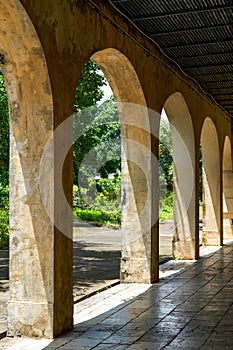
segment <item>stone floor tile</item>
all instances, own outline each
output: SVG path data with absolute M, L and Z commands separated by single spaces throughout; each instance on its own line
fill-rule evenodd
M 146 332 L 149 330 L 161 320 L 157 319 L 151 319 L 144 322 L 143 323 L 137 319 L 136 319 L 131 322 L 130 322 L 123 327 L 124 330 L 134 330 L 136 333 L 138 329 L 139 330 Z
M 181 336 L 183 337 L 178 337 L 174 339 L 174 340 L 170 342 L 171 349 L 175 349 L 178 348 L 184 350 L 196 350 L 200 348 L 205 342 L 206 341 L 206 337 L 200 336 L 191 337 L 187 336 Z
M 163 348 L 163 350 L 196 350 L 201 348 L 197 348 L 196 345 L 186 344 L 188 343 L 180 344 L 176 344 L 172 343 L 168 345 Z
M 100 343 L 102 341 L 99 339 L 84 339 L 78 338 L 66 344 L 61 347 L 61 350 L 65 349 L 69 350 L 73 349 L 77 350 L 86 349 L 91 349 Z
M 190 322 L 192 318 L 192 317 L 183 316 L 179 314 L 177 314 L 174 312 L 171 313 L 167 316 L 164 318 L 163 317 L 163 322 L 169 322 L 179 325 L 177 326 L 181 325 L 184 325 Z
M 198 261 L 189 263 L 181 262 L 182 270 L 178 268 L 179 262 L 170 265 L 177 269 L 178 273 L 163 278 L 160 282 L 153 285 L 141 285 L 137 284 L 119 285 L 84 302 L 75 305 L 75 319 L 77 323 L 73 331 L 50 342 L 47 346 L 38 348 L 40 342 L 24 345 L 25 339 L 11 339 L 0 341 L 0 349 L 23 350 L 53 350 L 57 349 L 68 350 L 103 350 L 107 349 L 124 350 L 128 349 L 133 350 L 200 350 L 224 350 L 233 349 L 233 308 L 232 301 L 233 279 L 233 243 L 231 247 L 224 247 L 208 258 L 202 257 Z
M 208 345 L 204 344 L 198 349 L 201 350 L 231 350 L 233 349 L 232 345 L 229 346 L 225 344 L 224 345 L 222 344 L 218 345 L 212 344 L 214 345 Z M 173 350 L 172 348 L 171 350 Z
M 117 330 L 122 328 L 122 325 L 118 326 L 120 325 L 109 324 L 105 324 L 101 323 L 102 324 L 98 324 L 90 328 L 90 329 L 88 330 L 93 331 L 108 332 L 115 333 Z M 125 328 L 127 326 L 126 324 Z
M 165 347 L 167 343 L 162 338 L 159 342 L 159 339 L 158 341 L 144 342 L 140 340 L 140 342 L 137 342 L 133 344 L 129 347 L 126 349 L 133 350 L 159 350 L 164 349 L 164 345 Z M 186 350 L 188 350 L 187 348 Z
M 124 345 L 110 344 L 101 344 L 99 345 L 92 350 L 125 350 L 129 348 L 129 346 L 128 345 Z
M 136 341 L 141 337 L 136 335 L 132 336 L 123 336 L 116 334 L 114 334 L 109 337 L 110 338 L 105 339 L 102 343 L 116 344 L 129 345 L 130 345 L 136 342 Z
M 90 330 L 86 332 L 84 332 L 81 336 L 80 335 L 78 339 L 99 339 L 103 340 L 107 338 L 113 334 L 115 332 L 104 331 L 100 331 Z

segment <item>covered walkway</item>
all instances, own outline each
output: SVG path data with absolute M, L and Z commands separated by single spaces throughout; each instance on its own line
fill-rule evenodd
M 20 349 L 19 336 L 54 338 L 73 328 L 73 318 L 75 318 L 75 332 L 58 340 L 41 340 L 44 348 L 51 342 L 50 346 L 80 350 L 85 343 L 87 349 L 116 348 L 151 349 L 183 347 L 187 350 L 207 347 L 212 341 L 218 343 L 220 349 L 227 349 L 227 342 L 233 342 L 231 335 L 233 321 L 230 316 L 232 299 L 232 246 L 221 246 L 233 237 L 233 130 L 232 4 L 227 0 L 191 1 L 146 1 L 144 6 L 141 1 L 105 0 L 0 0 L 0 63 L 7 89 L 10 118 L 10 209 L 9 213 L 10 239 L 10 286 L 8 304 L 8 331 L 16 340 L 7 339 L 0 342 L 4 349 L 12 342 L 16 342 L 15 349 Z M 73 312 L 73 237 L 72 188 L 73 159 L 72 155 L 73 131 L 77 138 L 86 130 L 81 127 L 73 128 L 73 115 L 76 90 L 84 65 L 89 59 L 93 60 L 103 72 L 112 90 L 117 106 L 121 128 L 122 216 L 121 226 L 122 230 L 120 273 L 121 285 L 91 300 L 95 313 L 90 314 L 90 308 Z M 173 214 L 175 230 L 172 239 L 172 255 L 184 264 L 185 259 L 193 260 L 188 269 L 170 278 L 159 279 L 160 232 L 159 227 L 159 138 L 163 110 L 166 112 L 171 130 L 174 171 L 174 207 Z M 211 246 L 219 246 L 219 251 L 209 259 L 200 258 L 199 212 L 200 192 L 202 192 L 203 214 L 202 243 Z M 40 341 L 30 340 L 29 348 L 35 350 Z
M 232 332 L 233 328 L 233 305 L 232 298 L 233 276 L 233 243 L 220 247 L 206 248 L 206 255 L 196 261 L 171 261 L 165 264 L 160 271 L 160 282 L 155 284 L 122 284 L 114 287 L 75 305 L 74 314 L 74 320 L 75 326 L 74 330 L 54 340 L 42 339 L 38 340 L 26 338 L 6 338 L 0 341 L 0 349 L 22 350 L 57 349 L 72 350 L 93 349 L 98 350 L 106 349 L 123 350 L 127 349 L 138 350 L 157 350 L 161 349 L 172 350 L 191 350 L 204 349 L 225 350 L 233 348 Z

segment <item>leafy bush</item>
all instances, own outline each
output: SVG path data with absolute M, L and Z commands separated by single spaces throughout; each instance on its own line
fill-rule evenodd
M 74 208 L 73 211 L 75 217 L 85 221 L 89 221 L 94 223 L 95 225 L 99 226 L 116 227 L 120 226 L 121 222 L 121 212 L 106 212 L 98 210 L 91 208 L 84 209 L 78 208 Z
M 108 178 L 100 179 L 96 182 L 96 181 L 92 179 L 88 179 L 88 188 L 83 188 L 79 189 L 78 186 L 74 185 L 73 190 L 73 210 L 74 216 L 83 220 L 95 222 L 96 225 L 103 226 L 120 226 L 121 222 L 121 203 L 118 197 L 120 192 L 121 184 L 121 175 L 116 175 L 112 178 Z
M 160 221 L 169 220 L 173 218 L 173 192 L 169 192 L 166 197 L 162 200 L 160 204 L 159 219 Z

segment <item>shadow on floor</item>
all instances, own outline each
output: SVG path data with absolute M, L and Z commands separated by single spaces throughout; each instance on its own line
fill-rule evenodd
M 120 260 L 121 252 L 116 250 L 101 250 L 94 244 L 87 244 L 76 242 L 74 242 L 73 249 L 73 292 L 75 298 L 82 297 L 87 294 L 91 293 L 95 290 L 103 289 L 105 285 L 109 285 L 114 284 L 119 280 L 120 266 Z

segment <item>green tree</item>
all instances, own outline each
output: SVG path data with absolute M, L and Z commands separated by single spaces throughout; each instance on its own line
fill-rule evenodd
M 161 187 L 166 186 L 166 191 L 169 193 L 173 191 L 173 167 L 172 146 L 172 142 L 170 128 L 168 120 L 164 119 L 161 119 L 160 131 L 159 140 L 159 156 L 160 178 L 160 185 Z
M 88 60 L 84 67 L 79 80 L 76 91 L 74 107 L 75 115 L 73 125 L 74 136 L 73 153 L 73 174 L 74 184 L 78 185 L 78 175 L 95 177 L 98 171 L 102 177 L 107 177 L 109 173 L 113 173 L 120 169 L 120 158 L 115 156 L 120 154 L 120 127 L 118 119 L 116 104 L 113 97 L 99 105 L 98 103 L 102 98 L 104 94 L 102 87 L 108 84 L 103 74 L 93 60 Z M 81 166 L 85 157 L 92 150 L 93 166 L 89 163 L 89 167 Z M 96 164 L 103 164 L 100 169 L 96 169 Z M 107 156 L 110 160 L 106 162 L 106 148 L 107 150 Z M 76 130 L 80 134 L 76 140 Z
M 121 211 L 116 201 L 120 188 L 121 179 L 120 172 L 121 167 L 120 150 L 120 125 L 115 101 L 113 97 L 101 104 L 99 103 L 103 96 L 102 86 L 107 84 L 106 80 L 94 62 L 88 61 L 84 67 L 76 91 L 74 108 L 75 114 L 73 122 L 73 135 L 74 139 L 73 148 L 73 168 L 74 194 L 74 211 L 76 215 L 82 219 L 88 214 L 88 218 L 100 222 L 105 223 L 110 221 L 119 224 L 120 216 Z M 114 178 L 108 179 L 110 173 L 115 173 Z M 100 174 L 100 180 L 96 180 Z M 82 210 L 78 209 L 81 205 Z M 84 179 L 84 184 L 81 180 Z M 111 212 L 111 219 L 109 216 Z
M 73 149 L 73 156 L 74 184 L 78 185 L 78 176 L 90 177 L 94 177 L 99 173 L 103 178 L 107 178 L 110 173 L 115 173 L 120 171 L 120 125 L 118 117 L 116 104 L 113 97 L 112 97 L 99 106 L 96 105 L 79 112 L 74 121 L 74 136 L 75 134 L 75 130 L 82 130 L 79 138 L 75 141 Z M 88 154 L 89 158 L 89 162 L 85 162 L 85 158 Z M 97 165 L 101 165 L 98 169 Z
M 84 66 L 76 89 L 75 99 L 74 106 L 74 112 L 79 112 L 79 111 L 89 107 L 94 106 L 100 101 L 104 94 L 103 90 L 100 88 L 108 84 L 104 76 L 99 69 L 95 62 L 89 59 Z
M 159 176 L 160 186 L 160 210 L 159 217 L 160 221 L 167 219 L 171 219 L 173 216 L 173 167 L 172 146 L 172 142 L 169 121 L 166 119 L 161 119 L 160 129 L 159 144 L 159 164 L 160 172 Z

